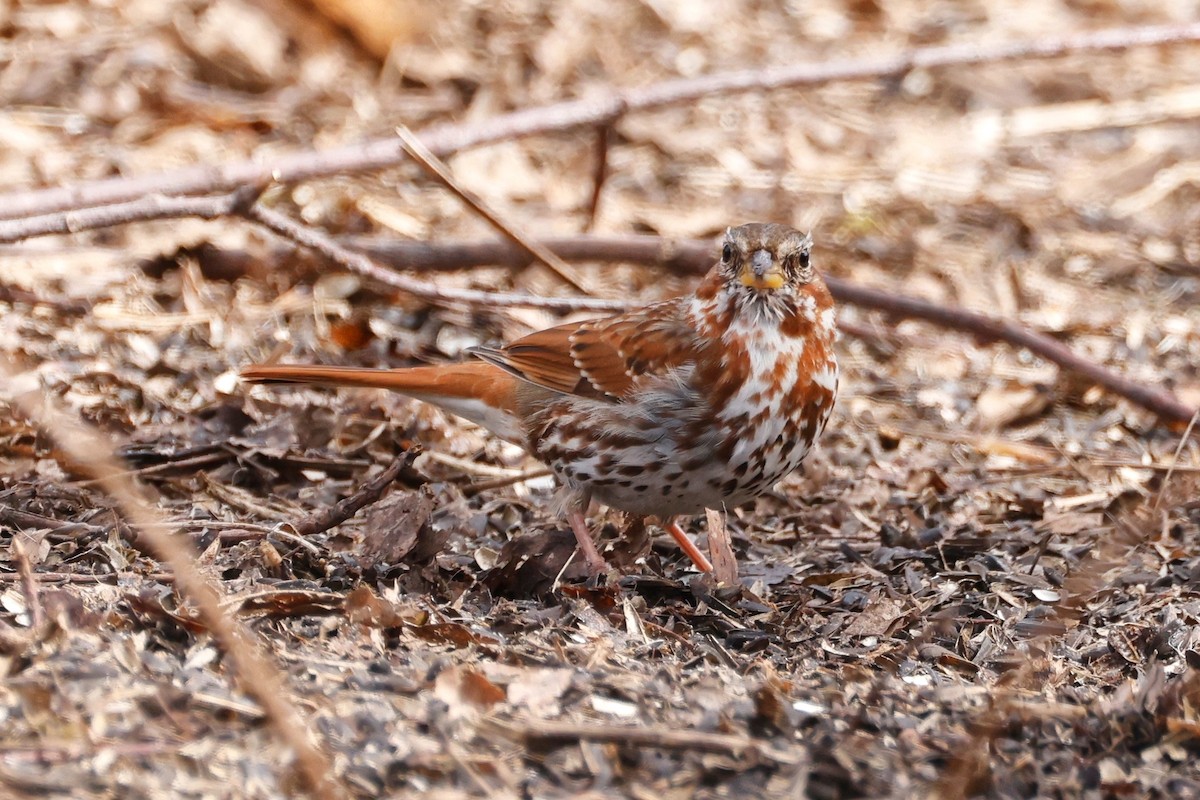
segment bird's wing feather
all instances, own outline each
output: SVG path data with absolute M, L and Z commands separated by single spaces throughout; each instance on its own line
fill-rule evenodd
M 694 361 L 700 353 L 701 341 L 686 314 L 687 307 L 682 301 L 672 300 L 618 316 L 559 326 L 531 334 L 502 347 L 472 349 L 474 354 L 530 382 L 558 392 L 583 396 L 606 396 L 614 400 L 623 400 L 639 376 L 661 374 Z

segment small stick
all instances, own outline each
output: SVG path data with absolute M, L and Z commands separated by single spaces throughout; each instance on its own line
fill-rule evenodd
M 79 533 L 93 536 L 107 534 L 107 528 L 80 522 L 66 521 L 6 506 L 0 506 L 0 523 L 23 529 L 45 529 L 53 531 L 65 531 L 71 533 Z
M 91 573 L 35 572 L 36 577 L 39 582 L 56 584 L 60 583 L 75 584 L 116 583 L 123 575 L 118 573 Z M 136 575 L 139 579 L 168 584 L 174 583 L 176 577 L 171 573 L 152 573 L 146 574 L 129 572 L 124 574 L 131 575 Z M 20 581 L 22 577 L 19 572 L 0 572 L 0 583 L 10 583 Z
M 462 186 L 455 178 L 448 166 L 435 155 L 405 126 L 398 126 L 396 132 L 409 156 L 415 160 L 434 178 L 482 217 L 499 233 L 533 258 L 544 264 L 574 288 L 585 293 L 589 293 L 576 269 L 539 242 L 525 235 L 482 198 Z
M 583 724 L 539 719 L 536 724 L 528 725 L 501 722 L 491 719 L 487 724 L 505 734 L 514 735 L 527 742 L 588 741 L 631 745 L 637 747 L 657 747 L 665 749 L 700 751 L 745 756 L 758 750 L 750 737 L 701 731 L 603 724 L 593 721 Z
M 552 475 L 552 470 L 543 468 L 513 475 L 500 477 L 478 482 L 466 483 L 460 488 L 464 495 L 471 496 L 486 491 L 505 487 Z
M 608 176 L 608 158 L 612 137 L 613 129 L 611 125 L 605 124 L 597 127 L 595 149 L 595 164 L 593 174 L 593 188 L 589 201 L 587 218 L 585 223 L 584 230 L 590 233 L 594 226 L 603 189 Z
M 917 318 L 950 329 L 968 332 L 985 342 L 1002 341 L 1017 347 L 1024 347 L 1035 354 L 1068 370 L 1082 375 L 1114 393 L 1124 397 L 1173 423 L 1185 425 L 1197 412 L 1166 391 L 1126 377 L 1080 355 L 1050 336 L 1022 327 L 1013 322 L 961 308 L 943 306 L 892 292 L 855 285 L 842 279 L 826 277 L 830 290 L 837 299 L 863 307 L 876 309 L 896 319 Z
M 127 477 L 135 477 L 144 478 L 161 473 L 179 469 L 186 469 L 231 460 L 237 456 L 222 450 L 217 452 L 198 455 L 176 460 L 168 460 L 162 463 L 129 470 L 123 474 Z M 100 483 L 100 478 L 73 481 L 73 485 L 80 487 L 85 487 Z
M 378 475 L 365 483 L 353 494 L 322 510 L 294 522 L 291 526 L 297 536 L 308 537 L 328 530 L 348 520 L 363 508 L 378 501 L 388 486 L 397 479 L 402 471 L 422 452 L 420 447 L 414 446 L 396 456 L 390 464 Z
M 21 218 L 0 220 L 0 243 L 10 243 L 37 236 L 74 233 L 142 221 L 187 217 L 214 219 L 231 215 L 240 207 L 258 197 L 263 189 L 263 184 L 250 184 L 223 195 L 198 197 L 174 197 L 152 194 L 122 202 Z

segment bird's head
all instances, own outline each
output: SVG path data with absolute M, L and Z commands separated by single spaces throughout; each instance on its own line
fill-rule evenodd
M 831 304 L 828 292 L 812 265 L 812 237 L 785 225 L 753 223 L 728 229 L 722 242 L 717 270 L 725 287 L 726 294 L 732 298 L 740 311 L 758 314 L 766 313 L 777 318 L 789 316 L 800 310 L 810 309 L 814 312 Z

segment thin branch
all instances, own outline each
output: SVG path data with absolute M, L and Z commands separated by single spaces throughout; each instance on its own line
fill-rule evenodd
M 466 483 L 462 486 L 461 490 L 465 496 L 470 497 L 485 491 L 501 488 L 553 475 L 552 471 L 548 469 L 537 469 L 513 475 L 498 477 L 493 479 L 471 483 Z
M 328 530 L 348 520 L 364 507 L 377 502 L 384 492 L 414 460 L 422 448 L 414 446 L 396 456 L 390 464 L 378 475 L 366 482 L 353 494 L 292 524 L 293 532 L 300 537 L 308 537 Z
M 77 573 L 51 572 L 35 572 L 36 577 L 39 582 L 45 584 L 93 584 L 97 583 L 112 584 L 117 584 L 122 578 L 134 575 L 142 580 L 168 584 L 175 582 L 175 575 L 171 573 Z M 23 579 L 18 572 L 0 572 L 0 584 L 15 582 Z
M 584 310 L 612 312 L 627 309 L 628 302 L 595 298 L 565 297 L 537 297 L 526 294 L 443 288 L 399 273 L 375 263 L 370 257 L 342 246 L 326 234 L 295 222 L 286 216 L 258 204 L 240 211 L 246 218 L 301 246 L 315 250 L 343 267 L 378 283 L 407 293 L 424 300 L 444 304 L 467 304 L 494 307 L 533 307 L 559 311 Z
M 758 751 L 755 742 L 747 736 L 682 729 L 613 725 L 591 720 L 584 724 L 549 720 L 539 720 L 533 724 L 512 723 L 493 719 L 483 723 L 499 733 L 528 742 L 566 742 L 589 741 L 622 744 L 638 747 L 653 747 L 729 754 L 744 757 Z
M 326 754 L 314 743 L 309 727 L 297 712 L 291 692 L 287 691 L 282 674 L 261 652 L 252 633 L 220 608 L 220 591 L 197 570 L 194 554 L 186 538 L 162 529 L 163 518 L 131 480 L 122 476 L 123 468 L 110 443 L 57 408 L 48 397 L 22 394 L 13 397 L 17 406 L 57 441 L 61 450 L 96 478 L 101 488 L 114 498 L 126 516 L 174 573 L 176 589 L 195 604 L 201 619 L 234 667 L 235 674 L 243 689 L 261 704 L 279 739 L 293 751 L 300 775 L 313 793 L 321 798 L 339 798 L 345 796 Z M 14 367 L 0 362 L 0 382 L 9 387 L 20 385 Z
M 1013 322 L 961 308 L 947 307 L 892 292 L 858 286 L 841 279 L 827 278 L 830 290 L 839 301 L 877 310 L 895 319 L 915 318 L 954 330 L 969 332 L 983 342 L 1002 341 L 1015 347 L 1022 347 L 1066 370 L 1080 374 L 1111 392 L 1127 399 L 1173 423 L 1181 425 L 1187 424 L 1196 412 L 1167 391 L 1124 376 L 1078 354 L 1065 345 L 1047 335 L 1023 327 Z
M 715 243 L 706 241 L 634 234 L 630 235 L 572 235 L 541 238 L 540 243 L 564 259 L 572 261 L 622 261 L 654 267 L 682 275 L 692 275 L 704 271 L 715 262 Z M 485 266 L 521 267 L 529 262 L 528 256 L 507 242 L 497 240 L 429 242 L 370 236 L 337 237 L 339 243 L 399 269 L 419 271 L 450 271 Z
M 956 44 L 918 48 L 901 53 L 715 74 L 692 79 L 676 79 L 638 88 L 607 92 L 592 98 L 562 102 L 510 113 L 472 124 L 441 124 L 418 132 L 421 139 L 433 153 L 442 158 L 471 147 L 531 136 L 613 124 L 627 113 L 648 111 L 691 102 L 703 97 L 819 85 L 837 81 L 870 80 L 900 76 L 912 70 L 968 66 L 1038 58 L 1053 58 L 1073 54 L 1185 43 L 1200 40 L 1200 23 L 1122 28 L 996 44 Z M 141 176 L 111 178 L 33 191 L 15 191 L 0 196 L 0 220 L 67 210 L 119 203 L 154 194 L 188 195 L 226 192 L 238 186 L 272 181 L 285 183 L 392 167 L 406 159 L 402 143 L 393 137 L 325 150 L 311 150 Z
M 106 527 L 71 521 L 66 521 L 14 508 L 10 506 L 0 506 L 0 524 L 11 526 L 18 529 L 45 529 L 60 533 L 84 536 L 96 536 L 105 534 L 109 531 Z
M 541 262 L 579 292 L 589 293 L 575 268 L 540 243 L 527 237 L 512 223 L 480 197 L 462 186 L 455 178 L 449 167 L 434 154 L 406 127 L 398 126 L 397 133 L 407 153 L 423 167 L 430 175 L 472 209 L 493 227 L 500 234 L 532 257 Z
M 143 221 L 188 217 L 214 219 L 231 215 L 239 208 L 257 199 L 265 184 L 258 183 L 240 187 L 230 193 L 216 196 L 192 197 L 169 197 L 158 193 L 123 202 L 22 218 L 0 219 L 0 243 L 10 243 L 37 236 L 76 233 L 83 231 Z
M 609 172 L 609 153 L 613 137 L 613 125 L 600 125 L 595 132 L 596 139 L 595 146 L 595 162 L 593 170 L 592 181 L 593 186 L 589 201 L 584 231 L 589 232 L 593 229 L 597 215 L 602 194 Z

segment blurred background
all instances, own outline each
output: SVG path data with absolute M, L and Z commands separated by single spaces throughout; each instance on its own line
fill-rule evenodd
M 1076 796 L 1103 791 L 1194 790 L 1195 703 L 1163 703 L 1198 662 L 1196 444 L 1184 443 L 1172 494 L 1157 502 L 1180 438 L 1149 413 L 1021 350 L 843 305 L 842 397 L 820 448 L 775 494 L 730 516 L 747 592 L 719 601 L 690 585 L 669 550 L 651 551 L 620 600 L 549 593 L 552 576 L 516 574 L 557 532 L 538 483 L 473 491 L 467 483 L 519 476 L 535 465 L 477 429 L 400 398 L 374 393 L 245 393 L 236 369 L 267 357 L 376 365 L 456 359 L 465 347 L 555 324 L 556 312 L 434 306 L 371 284 L 240 221 L 161 220 L 0 247 L 0 344 L 70 408 L 109 433 L 233 596 L 259 598 L 241 609 L 276 650 L 346 779 L 361 796 L 426 789 L 495 796 L 567 796 L 585 788 L 635 796 L 931 796 Z M 817 268 L 848 281 L 1007 318 L 1050 334 L 1092 360 L 1200 407 L 1200 46 L 1179 44 L 905 72 L 902 76 L 715 97 L 620 118 L 608 137 L 607 176 L 592 214 L 597 134 L 582 130 L 490 144 L 450 156 L 452 172 L 528 234 L 637 233 L 707 239 L 742 221 L 781 221 L 813 232 Z M 639 0 L 530 2 L 73 0 L 39 3 L 0 1 L 0 187 L 4 192 L 338 146 L 449 122 L 482 126 L 505 112 L 713 72 L 862 59 L 939 45 L 984 45 L 1197 20 L 1194 1 Z M 279 747 L 230 684 L 213 649 L 178 619 L 161 565 L 129 546 L 110 504 L 19 417 L 0 422 L 5 504 L 89 529 L 77 534 L 34 533 L 33 568 L 62 582 L 68 635 L 8 663 L 15 688 L 0 690 L 0 765 L 30 786 L 111 796 L 123 788 L 278 796 Z M 410 162 L 394 168 L 270 188 L 265 203 L 331 235 L 414 241 L 495 238 L 491 228 Z M 363 538 L 395 529 L 388 515 L 317 538 L 310 549 L 263 538 L 278 521 L 322 508 L 353 490 L 366 469 L 413 440 L 434 453 L 418 465 L 434 486 L 425 515 L 446 535 L 419 562 L 367 571 L 356 555 Z M 753 735 L 767 758 L 590 743 L 541 747 L 473 725 L 484 710 L 505 721 L 564 719 Z M 692 277 L 637 265 L 582 263 L 578 269 L 595 296 L 649 301 L 690 290 Z M 549 270 L 536 266 L 427 274 L 444 286 L 572 294 Z M 1023 686 L 1024 710 L 979 733 L 990 691 Z M 362 582 L 387 599 L 391 623 L 350 612 L 348 592 Z M 1060 616 L 1067 578 L 1087 563 L 1099 588 Z M 1135 528 L 1155 542 L 1089 562 L 1092 552 Z M 24 595 L 8 583 L 0 621 L 28 627 Z

